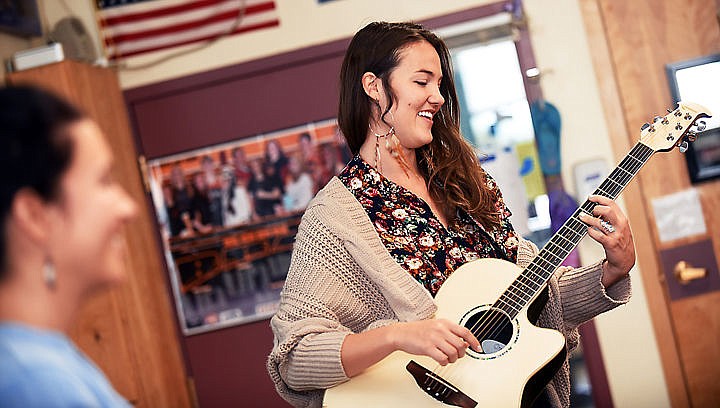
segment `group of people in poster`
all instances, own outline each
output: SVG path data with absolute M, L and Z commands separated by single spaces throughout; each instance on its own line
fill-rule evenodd
M 230 227 L 263 220 L 269 217 L 282 216 L 303 211 L 318 189 L 326 184 L 331 177 L 340 172 L 351 156 L 346 145 L 333 142 L 315 145 L 309 132 L 302 132 L 297 137 L 294 149 L 283 148 L 276 137 L 265 141 L 263 154 L 249 157 L 243 145 L 239 145 L 214 155 L 205 154 L 195 160 L 199 167 L 190 168 L 181 162 L 172 162 L 169 174 L 162 183 L 163 199 L 167 217 L 166 227 L 170 237 L 189 237 L 210 233 L 218 227 Z

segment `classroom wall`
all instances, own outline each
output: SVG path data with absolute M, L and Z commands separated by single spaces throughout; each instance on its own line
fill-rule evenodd
M 201 50 L 143 70 L 118 70 L 121 86 L 128 89 L 211 70 L 348 37 L 365 24 L 375 20 L 420 20 L 490 3 L 486 0 L 456 0 L 452 2 L 417 0 L 340 0 L 319 5 L 315 0 L 276 0 L 280 21 L 279 27 L 229 37 Z M 543 74 L 541 84 L 546 99 L 557 106 L 563 117 L 562 137 L 563 173 L 566 190 L 573 191 L 572 168 L 577 162 L 598 158 L 605 159 L 610 170 L 615 165 L 589 52 L 578 0 L 556 0 L 551 3 L 541 0 L 525 0 L 525 5 L 536 61 Z M 669 402 L 640 275 L 637 271 L 633 271 L 634 297 L 628 305 L 598 318 L 596 325 L 615 406 L 668 406 Z M 91 0 L 65 0 L 68 7 L 82 19 L 98 44 Z M 41 0 L 48 20 L 52 24 L 68 13 L 62 2 Z M 181 47 L 128 59 L 127 63 L 130 67 L 148 63 L 185 49 Z M 601 247 L 588 239 L 581 246 L 581 258 L 588 262 L 602 256 Z M 27 41 L 15 41 L 7 47 L 9 37 L 0 33 L 0 56 L 7 58 L 14 48 L 23 49 Z

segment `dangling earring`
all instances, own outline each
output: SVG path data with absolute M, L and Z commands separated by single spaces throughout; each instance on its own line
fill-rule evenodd
M 48 256 L 45 261 L 43 265 L 43 279 L 46 286 L 49 290 L 54 290 L 56 286 L 56 270 L 54 264 Z
M 394 135 L 394 128 L 392 127 L 384 134 L 379 134 L 374 131 L 369 124 L 369 128 L 376 138 L 375 149 L 375 161 L 374 166 L 378 172 L 382 173 L 382 167 L 380 155 L 380 138 L 386 138 L 391 135 L 395 136 Z M 386 140 L 386 147 L 387 145 L 387 138 Z
M 386 138 L 386 148 L 389 152 L 392 157 L 399 163 L 403 171 L 408 178 L 410 177 L 408 172 L 410 169 L 400 147 L 400 142 L 396 135 L 395 136 L 394 128 L 391 128 L 391 132 L 389 132 L 389 137 Z
M 428 176 L 432 176 L 434 171 L 433 155 L 433 151 L 432 144 L 428 144 L 425 151 L 422 153 L 426 163 Z

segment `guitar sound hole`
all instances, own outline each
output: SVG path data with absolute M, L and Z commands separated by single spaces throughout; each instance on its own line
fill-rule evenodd
M 482 354 L 489 354 L 497 352 L 503 349 L 511 340 L 514 331 L 513 324 L 509 317 L 504 313 L 495 309 L 486 309 L 473 314 L 465 321 L 464 326 L 471 330 L 480 342 L 483 350 Z

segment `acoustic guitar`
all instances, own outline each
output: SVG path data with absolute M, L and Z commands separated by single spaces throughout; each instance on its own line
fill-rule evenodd
M 480 259 L 463 265 L 451 274 L 436 295 L 437 312 L 435 316 L 457 322 L 471 330 L 481 343 L 482 353 L 468 348 L 464 357 L 443 367 L 430 358 L 397 351 L 350 380 L 326 391 L 323 406 L 328 408 L 361 407 L 526 407 L 532 403 L 565 361 L 565 337 L 558 331 L 538 327 L 533 324 L 545 303 L 547 283 L 556 269 L 586 234 L 587 226 L 578 219 L 581 212 L 592 214 L 595 203 L 586 200 L 563 225 L 525 269 L 506 261 L 497 259 Z M 656 151 L 671 151 L 676 146 L 683 152 L 696 137 L 696 132 L 704 130 L 705 122 L 698 119 L 710 116 L 707 109 L 697 104 L 680 102 L 676 109 L 643 125 L 640 140 L 594 192 L 614 200 Z

